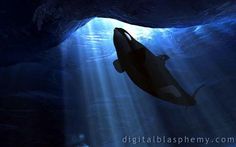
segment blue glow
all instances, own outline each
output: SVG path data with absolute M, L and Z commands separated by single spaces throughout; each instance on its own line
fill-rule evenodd
M 116 20 L 110 19 L 95 18 L 87 24 L 78 30 L 60 46 L 63 57 L 63 66 L 68 75 L 64 80 L 64 91 L 65 97 L 73 99 L 73 105 L 77 106 L 78 111 L 75 115 L 82 119 L 86 125 L 86 129 L 79 128 L 78 132 L 83 130 L 89 140 L 90 146 L 100 146 L 119 147 L 123 145 L 121 138 L 126 135 L 137 136 L 150 136 L 174 134 L 168 127 L 177 127 L 175 131 L 180 132 L 187 126 L 193 129 L 201 120 L 201 125 L 212 127 L 217 127 L 214 121 L 214 119 L 220 121 L 216 124 L 221 126 L 224 122 L 217 117 L 209 121 L 208 118 L 215 109 L 209 106 L 210 111 L 206 111 L 205 103 L 209 97 L 214 98 L 216 95 L 203 91 L 199 99 L 199 105 L 195 108 L 189 109 L 189 112 L 196 115 L 186 114 L 185 110 L 181 107 L 169 104 L 156 99 L 150 96 L 135 86 L 129 79 L 126 74 L 118 74 L 113 67 L 112 62 L 117 58 L 113 44 L 113 28 L 120 27 L 126 30 L 135 38 L 156 54 L 167 54 L 171 57 L 167 64 L 167 66 L 184 88 L 190 93 L 201 83 L 215 79 L 222 79 L 222 70 L 220 66 L 216 65 L 214 57 L 208 53 L 221 54 L 218 47 L 225 48 L 222 44 L 220 35 L 230 36 L 235 31 L 230 27 L 226 28 L 225 25 L 230 25 L 227 23 L 215 24 L 211 24 L 186 28 L 173 28 L 155 29 L 131 25 Z M 217 101 L 213 101 L 206 104 L 218 106 L 217 112 L 219 117 L 224 118 L 224 111 Z M 76 124 L 71 123 L 74 121 L 69 118 L 66 121 L 68 125 L 66 129 L 76 132 Z M 69 108 L 71 104 L 70 100 L 65 100 L 65 103 Z M 194 135 L 198 135 L 203 132 L 198 133 L 190 132 Z M 148 146 L 148 144 L 142 144 L 142 147 Z M 205 131 L 202 135 L 208 135 Z M 205 70 L 198 70 L 201 68 Z M 180 119 L 182 121 L 175 121 Z

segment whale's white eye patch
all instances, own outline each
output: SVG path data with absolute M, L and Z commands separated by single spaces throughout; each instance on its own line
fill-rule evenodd
M 131 41 L 132 39 L 130 35 L 128 33 L 124 32 L 125 36 Z
M 176 97 L 181 97 L 182 96 L 180 92 L 178 90 L 174 85 L 168 85 L 170 86 L 163 87 L 158 90 L 162 93 L 168 93 L 174 95 Z

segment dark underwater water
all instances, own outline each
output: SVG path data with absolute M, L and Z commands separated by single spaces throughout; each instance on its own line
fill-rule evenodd
M 175 28 L 155 29 L 129 25 L 115 20 L 95 18 L 77 31 L 59 46 L 38 55 L 33 62 L 28 62 L 0 68 L 1 89 L 0 94 L 7 98 L 1 103 L 2 108 L 0 112 L 2 115 L 0 129 L 6 132 L 6 138 L 10 138 L 17 143 L 22 141 L 33 145 L 38 143 L 45 146 L 50 142 L 58 142 L 70 146 L 78 144 L 81 133 L 86 137 L 85 143 L 93 147 L 110 147 L 133 146 L 135 142 L 123 143 L 122 138 L 126 136 L 136 137 L 141 136 L 150 137 L 154 136 L 179 137 L 187 136 L 192 137 L 200 136 L 213 138 L 218 136 L 227 137 L 236 137 L 236 131 L 236 47 L 236 20 L 223 20 L 213 24 L 183 28 Z M 166 65 L 172 74 L 188 93 L 192 93 L 199 85 L 203 84 L 207 85 L 197 94 L 197 105 L 187 108 L 168 103 L 151 96 L 140 89 L 133 83 L 126 74 L 117 73 L 113 66 L 112 62 L 117 58 L 112 38 L 114 27 L 121 27 L 125 29 L 135 38 L 157 55 L 166 54 L 171 56 Z M 135 146 L 145 147 L 150 146 L 175 146 L 178 144 L 170 144 L 166 143 L 158 144 L 137 143 Z M 228 144 L 218 144 L 212 143 L 211 146 L 235 146 Z M 181 144 L 181 146 L 195 146 L 197 144 Z M 20 137 L 23 133 L 30 137 Z
M 69 65 L 64 69 L 70 71 L 70 76 L 64 78 L 64 94 L 72 99 L 67 101 L 68 107 L 74 106 L 74 109 L 83 109 L 74 114 L 68 118 L 68 130 L 74 131 L 74 127 L 78 125 L 74 121 L 82 115 L 85 126 L 83 133 L 87 134 L 92 146 L 115 146 L 134 145 L 131 143 L 122 143 L 121 139 L 125 136 L 172 136 L 207 136 L 212 137 L 223 136 L 235 136 L 236 130 L 235 126 L 236 120 L 235 107 L 236 101 L 235 97 L 236 79 L 236 70 L 235 31 L 236 26 L 235 21 L 229 21 L 206 25 L 187 28 L 178 28 L 154 29 L 128 25 L 114 20 L 105 19 L 105 20 L 97 18 L 76 32 L 60 46 L 62 52 L 63 64 Z M 173 75 L 190 94 L 203 82 L 207 86 L 201 90 L 197 96 L 198 105 L 185 109 L 184 107 L 171 104 L 160 100 L 151 96 L 143 91 L 133 84 L 126 74 L 121 74 L 116 72 L 112 64 L 117 57 L 112 41 L 113 31 L 114 27 L 121 27 L 127 30 L 131 35 L 142 43 L 155 54 L 166 54 L 171 57 L 167 62 L 167 66 Z M 154 146 L 158 144 L 144 144 L 140 143 L 136 146 Z M 161 144 L 165 147 L 169 144 Z M 223 146 L 227 144 L 220 144 Z

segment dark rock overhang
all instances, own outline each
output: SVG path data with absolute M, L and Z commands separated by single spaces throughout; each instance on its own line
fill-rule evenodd
M 1 20 L 0 29 L 0 66 L 5 66 L 26 61 L 32 57 L 32 55 L 55 46 L 62 42 L 65 39 L 74 31 L 88 22 L 95 17 L 113 18 L 119 20 L 132 24 L 143 26 L 158 28 L 177 27 L 186 27 L 190 26 L 210 23 L 227 17 L 229 18 L 234 16 L 236 11 L 236 2 L 233 0 L 198 0 L 188 0 L 184 1 L 180 0 L 139 0 L 133 1 L 129 0 L 123 1 L 112 1 L 106 0 L 98 1 L 92 0 L 88 1 L 76 0 L 46 0 L 42 1 L 38 0 L 31 1 L 27 0 L 2 1 L 0 7 L 1 7 L 0 16 Z

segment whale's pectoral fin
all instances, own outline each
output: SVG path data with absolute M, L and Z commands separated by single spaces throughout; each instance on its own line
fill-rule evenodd
M 123 68 L 122 68 L 118 59 L 113 62 L 113 66 L 114 66 L 117 72 L 122 73 L 124 72 Z

